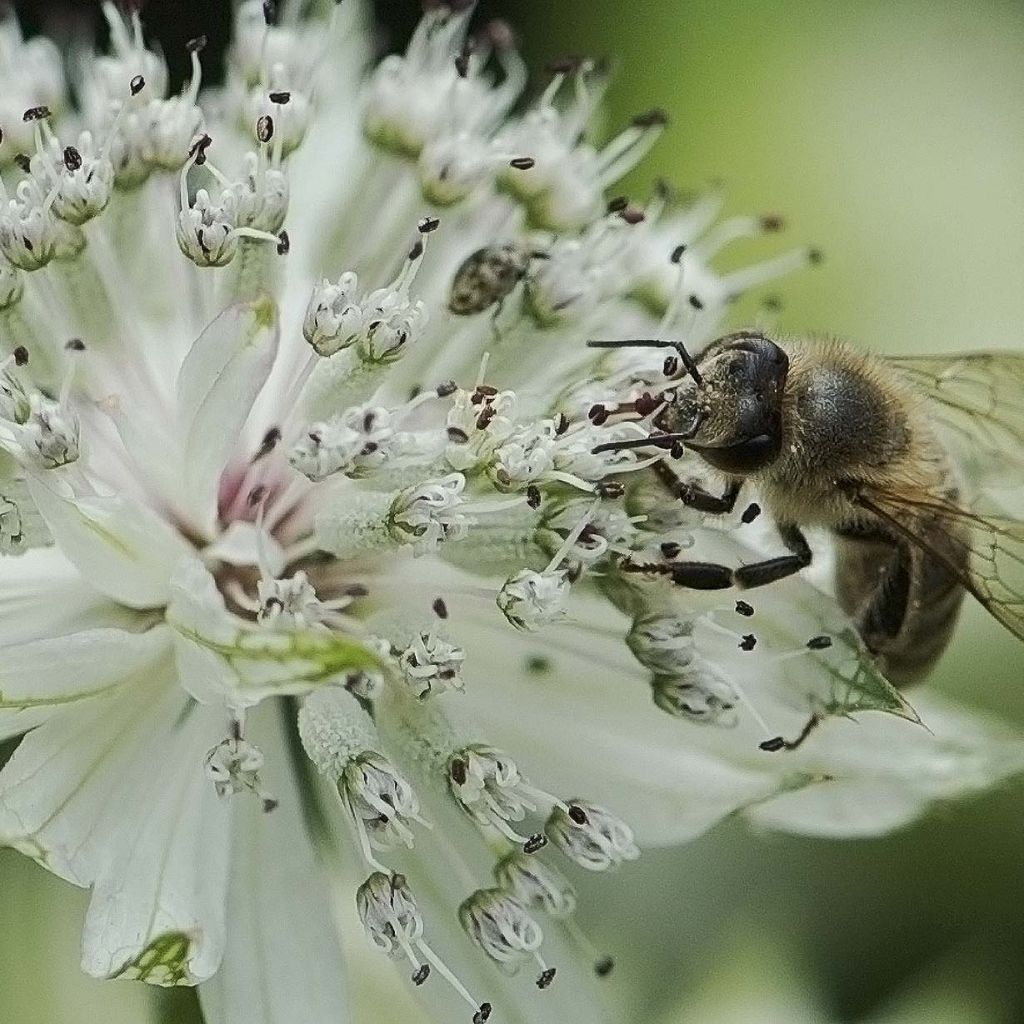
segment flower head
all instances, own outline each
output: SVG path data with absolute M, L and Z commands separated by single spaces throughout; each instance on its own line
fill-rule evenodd
M 347 858 L 360 875 L 350 894 L 372 946 L 399 961 L 441 1019 L 483 1022 L 525 999 L 536 1021 L 600 1020 L 595 976 L 607 973 L 576 924 L 572 873 L 627 866 L 643 844 L 683 841 L 738 810 L 765 826 L 821 834 L 868 834 L 903 824 L 935 799 L 978 788 L 1023 765 L 1020 740 L 937 701 L 929 703 L 931 735 L 874 666 L 832 601 L 803 577 L 761 589 L 749 604 L 677 586 L 683 550 L 732 565 L 765 553 L 771 542 L 740 516 L 714 523 L 681 506 L 663 473 L 713 484 L 687 454 L 649 445 L 653 417 L 683 372 L 663 351 L 588 348 L 587 339 L 668 335 L 699 351 L 736 295 L 809 262 L 804 248 L 725 274 L 713 262 L 725 244 L 769 229 L 759 217 L 715 223 L 716 196 L 683 209 L 662 189 L 644 204 L 605 195 L 666 128 L 659 111 L 639 116 L 601 147 L 590 140 L 604 77 L 590 61 L 565 63 L 532 102 L 512 31 L 500 23 L 474 29 L 472 3 L 431 4 L 406 50 L 371 67 L 367 11 L 354 0 L 276 19 L 276 3 L 239 3 L 223 86 L 204 90 L 202 40 L 190 44 L 191 75 L 177 95 L 136 11 L 105 4 L 110 47 L 67 70 L 52 43 L 23 39 L 12 18 L 0 22 L 0 164 L 0 738 L 23 737 L 0 774 L 0 838 L 90 892 L 82 961 L 90 975 L 199 984 L 210 1020 L 339 1020 L 345 998 L 324 870 Z M 532 962 L 536 986 L 495 975 L 491 962 L 510 972 Z M 872 709 L 858 733 L 843 719 Z

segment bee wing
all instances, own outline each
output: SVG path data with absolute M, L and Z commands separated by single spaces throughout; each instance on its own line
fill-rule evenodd
M 858 505 L 873 513 L 893 531 L 943 563 L 984 608 L 1017 637 L 1024 640 L 1024 520 L 964 507 L 952 501 L 930 495 L 909 495 L 870 486 L 860 492 L 855 500 Z
M 1015 483 L 1024 484 L 1024 353 L 991 351 L 940 356 L 894 357 L 886 360 L 908 379 L 914 390 L 929 403 L 929 411 L 970 483 L 1005 482 L 1008 469 L 1016 475 Z

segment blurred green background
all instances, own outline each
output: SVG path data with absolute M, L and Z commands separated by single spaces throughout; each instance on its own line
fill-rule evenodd
M 614 0 L 481 0 L 481 16 L 505 15 L 523 31 L 525 53 L 534 69 L 567 52 L 613 56 L 620 70 L 608 95 L 609 127 L 652 105 L 669 110 L 673 125 L 629 187 L 642 197 L 656 175 L 686 189 L 723 181 L 730 212 L 781 211 L 793 241 L 811 241 L 826 251 L 825 265 L 783 283 L 782 329 L 830 331 L 885 352 L 1021 346 L 1024 303 L 1024 8 L 1019 0 L 862 0 L 846 5 L 820 0 L 651 0 L 630 6 Z M 938 811 L 917 826 L 885 840 L 836 843 L 757 836 L 731 822 L 686 849 L 648 853 L 624 885 L 604 884 L 590 901 L 589 931 L 622 954 L 614 985 L 630 1009 L 626 1023 L 741 1024 L 758 1021 L 1010 1022 L 1024 1020 L 1024 785 Z M 141 986 L 92 983 L 77 974 L 77 942 L 85 899 L 12 852 L 0 851 L 4 920 L 0 933 L 1 1019 L 22 1024 L 185 1024 L 195 1018 L 189 993 L 151 997 Z M 933 685 L 1024 725 L 1024 657 L 1018 644 L 972 608 Z M 226 0 L 152 0 L 146 17 L 168 44 L 207 29 L 215 38 L 225 23 Z M 413 2 L 387 0 L 376 5 L 393 44 L 401 45 L 417 14 Z M 378 1005 L 371 974 L 358 995 L 374 1024 L 412 1020 L 404 1007 Z M 772 238 L 736 254 L 742 258 L 779 246 Z M 29 13 L 46 16 L 51 5 L 35 3 Z

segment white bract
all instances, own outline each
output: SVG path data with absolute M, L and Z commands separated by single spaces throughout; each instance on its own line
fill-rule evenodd
M 749 604 L 674 587 L 663 569 L 682 552 L 732 565 L 774 550 L 744 525 L 709 528 L 677 502 L 649 468 L 658 459 L 692 477 L 699 467 L 645 444 L 659 396 L 678 372 L 657 352 L 588 349 L 587 339 L 671 336 L 697 350 L 714 336 L 732 296 L 808 261 L 806 249 L 721 276 L 712 259 L 728 241 L 767 229 L 755 218 L 714 224 L 715 198 L 679 210 L 660 192 L 642 211 L 605 194 L 663 131 L 664 117 L 644 114 L 600 150 L 587 140 L 602 86 L 589 64 L 562 67 L 534 105 L 519 103 L 526 73 L 505 26 L 470 27 L 472 4 L 431 5 L 407 50 L 367 69 L 374 37 L 362 4 L 240 3 L 223 86 L 201 92 L 201 40 L 184 90 L 169 96 L 165 60 L 146 45 L 139 18 L 106 4 L 111 51 L 64 68 L 55 46 L 0 23 L 4 188 L 0 218 L 0 739 L 22 737 L 0 774 L 0 839 L 91 894 L 82 949 L 89 975 L 198 985 L 210 1024 L 339 1024 L 348 1011 L 325 868 L 340 864 L 372 946 L 399 960 L 438 1020 L 615 1021 L 598 982 L 612 960 L 592 957 L 574 919 L 576 871 L 627 867 L 642 845 L 686 841 L 737 811 L 764 827 L 828 836 L 879 834 L 914 819 L 934 801 L 983 788 L 1024 767 L 1024 743 L 998 726 L 922 694 L 920 718 L 874 669 L 833 601 L 801 576 L 757 591 Z M 500 311 L 457 317 L 448 306 L 453 277 L 473 251 L 506 244 L 539 256 Z M 508 971 L 532 962 L 533 979 L 495 973 L 491 960 Z

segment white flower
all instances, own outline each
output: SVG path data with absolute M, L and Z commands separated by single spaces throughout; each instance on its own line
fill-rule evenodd
M 72 67 L 73 106 L 57 49 L 0 23 L 0 121 L 31 159 L 6 167 L 0 226 L 0 738 L 22 737 L 0 774 L 0 839 L 91 894 L 82 947 L 88 974 L 200 987 L 210 1023 L 337 1024 L 347 1007 L 329 891 L 347 884 L 372 946 L 399 959 L 438 1020 L 611 1021 L 597 982 L 612 961 L 581 958 L 572 873 L 626 865 L 643 845 L 683 842 L 737 811 L 763 827 L 832 836 L 877 834 L 912 820 L 934 801 L 979 789 L 1024 768 L 1021 738 L 924 694 L 916 715 L 875 670 L 834 602 L 801 576 L 758 591 L 747 606 L 672 586 L 672 562 L 687 545 L 730 566 L 776 549 L 743 523 L 708 526 L 679 505 L 648 468 L 666 453 L 636 448 L 673 368 L 647 351 L 594 351 L 587 339 L 672 333 L 696 348 L 712 337 L 731 295 L 807 261 L 806 250 L 721 276 L 709 261 L 729 239 L 766 228 L 749 219 L 713 227 L 714 201 L 678 212 L 659 194 L 641 211 L 604 195 L 662 132 L 663 117 L 644 115 L 599 151 L 581 140 L 601 92 L 592 67 L 563 67 L 534 106 L 519 105 L 525 75 L 508 29 L 494 24 L 467 48 L 468 4 L 431 5 L 407 52 L 366 73 L 372 38 L 366 8 L 350 0 L 324 14 L 273 21 L 275 4 L 240 3 L 223 86 L 201 93 L 201 42 L 191 45 L 192 72 L 180 95 L 169 95 L 165 60 L 146 47 L 139 17 L 106 4 L 111 50 Z M 451 311 L 452 279 L 471 252 L 508 244 L 535 256 L 499 311 Z M 535 982 L 498 978 L 489 964 L 536 964 Z

